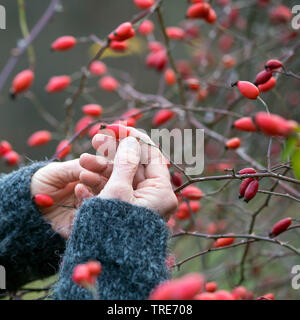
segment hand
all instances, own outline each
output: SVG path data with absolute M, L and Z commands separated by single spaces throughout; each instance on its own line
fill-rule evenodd
M 130 132 L 130 137 L 121 140 L 114 158 L 114 163 L 109 173 L 108 181 L 105 185 L 101 185 L 99 196 L 104 199 L 116 199 L 128 202 L 134 205 L 145 207 L 158 213 L 166 220 L 177 209 L 178 202 L 171 185 L 169 171 L 167 167 L 165 159 L 158 148 L 148 145 L 154 145 L 151 139 L 146 135 L 131 127 Z M 97 183 L 99 172 L 97 165 L 97 156 L 89 155 L 89 164 L 80 162 L 84 168 L 90 171 L 90 181 L 84 180 L 83 182 L 90 187 L 94 187 Z M 92 142 L 93 146 L 96 150 L 100 147 L 103 142 L 103 135 L 99 134 L 94 137 Z M 141 158 L 142 162 L 147 164 L 141 164 Z
M 93 192 L 88 188 L 80 183 L 80 174 L 85 171 L 80 165 L 78 159 L 70 161 L 51 163 L 40 169 L 33 175 L 31 182 L 31 194 L 34 196 L 39 193 L 46 194 L 53 198 L 54 202 L 54 206 L 47 208 L 39 208 L 42 214 L 51 224 L 53 229 L 67 239 L 71 231 L 76 208 L 84 199 L 89 197 L 94 196 Z M 104 159 L 102 163 L 103 167 L 106 167 L 107 161 Z M 101 181 L 105 178 L 98 175 Z

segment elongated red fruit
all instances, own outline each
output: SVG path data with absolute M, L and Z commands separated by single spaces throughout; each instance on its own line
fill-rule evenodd
M 216 282 L 207 282 L 205 287 L 207 292 L 213 293 L 214 292 L 217 290 L 218 286 Z
M 215 241 L 214 246 L 216 248 L 227 246 L 228 246 L 234 243 L 235 239 L 236 238 L 231 238 L 227 237 L 229 238 L 220 238 Z
M 271 77 L 268 81 L 262 84 L 258 85 L 259 90 L 262 92 L 266 92 L 270 90 L 275 86 L 277 81 L 275 77 Z
M 86 134 L 88 133 L 89 129 L 89 125 L 93 122 L 93 118 L 90 116 L 84 116 L 76 123 L 74 132 L 76 133 L 76 134 L 80 132 L 79 136 L 82 137 Z
M 241 144 L 241 140 L 237 137 L 235 137 L 231 139 L 226 142 L 226 148 L 229 149 L 235 149 L 239 148 Z
M 173 86 L 176 82 L 176 77 L 175 72 L 171 69 L 167 69 L 165 72 L 164 77 L 165 81 L 169 86 Z
M 142 9 L 147 9 L 154 5 L 155 3 L 155 1 L 153 0 L 134 0 L 135 5 L 139 8 Z
M 257 180 L 253 180 L 255 181 L 250 182 L 245 191 L 244 197 L 244 201 L 247 202 L 254 198 L 257 193 L 259 186 L 259 184 Z
M 192 5 L 188 8 L 188 9 L 186 14 L 187 18 L 194 19 L 200 18 L 204 18 L 208 16 L 211 6 L 207 3 L 197 3 Z
M 259 95 L 259 90 L 253 83 L 246 81 L 238 81 L 237 84 L 239 90 L 242 95 L 249 99 L 255 100 Z
M 15 165 L 19 162 L 20 158 L 17 152 L 16 152 L 12 150 L 12 151 L 7 152 L 3 157 L 3 158 L 6 162 L 7 165 L 11 166 Z
M 183 181 L 182 180 L 182 174 L 179 172 L 174 172 L 172 176 L 171 177 L 171 182 L 172 182 L 174 186 L 178 187 L 182 185 Z
M 40 207 L 49 207 L 53 206 L 54 200 L 53 202 L 53 198 L 48 195 L 44 194 L 36 194 L 34 197 L 34 202 Z
M 62 36 L 54 41 L 51 46 L 52 50 L 59 51 L 64 51 L 68 50 L 72 48 L 76 45 L 76 38 L 75 38 L 72 36 Z
M 98 117 L 100 117 L 102 113 L 102 109 L 103 110 L 101 106 L 96 104 L 89 104 L 82 107 L 82 109 L 83 113 L 89 116 Z
M 106 91 L 112 92 L 116 90 L 119 86 L 119 83 L 114 77 L 110 76 L 106 76 L 102 78 L 101 78 L 98 83 L 100 88 Z
M 127 50 L 128 48 L 128 42 L 126 41 L 115 41 L 115 40 L 110 42 L 110 48 L 115 51 L 119 52 L 123 52 Z
M 175 113 L 173 111 L 169 110 L 161 110 L 157 112 L 153 119 L 153 125 L 158 126 L 165 123 L 175 116 Z
M 63 90 L 70 85 L 71 81 L 71 79 L 69 76 L 63 75 L 61 76 L 55 76 L 51 78 L 50 79 L 46 87 L 46 91 L 49 93 L 51 93 L 61 91 Z
M 255 174 L 257 171 L 253 168 L 245 168 L 243 169 L 238 172 L 239 175 L 248 174 Z
M 0 144 L 0 157 L 4 156 L 7 153 L 11 151 L 12 151 L 12 147 L 10 143 L 6 141 L 1 141 Z
M 253 181 L 254 181 L 254 178 L 247 178 L 243 180 L 240 185 L 239 194 L 239 198 L 245 197 L 244 196 L 245 192 L 249 184 Z
M 169 38 L 176 40 L 183 40 L 185 36 L 185 33 L 183 29 L 178 27 L 167 27 L 166 30 L 166 34 L 167 34 Z
M 99 61 L 96 61 L 92 62 L 89 68 L 90 72 L 94 75 L 102 75 L 106 73 L 107 72 L 107 68 L 105 64 L 103 62 Z
M 116 30 L 109 35 L 109 38 L 112 42 L 113 40 L 118 41 L 123 41 L 133 37 L 135 34 L 135 32 L 131 23 L 130 22 L 126 22 L 124 23 L 123 23 L 116 28 Z
M 215 10 L 212 8 L 210 8 L 208 13 L 205 17 L 205 21 L 210 24 L 212 24 L 217 20 L 217 16 Z
M 61 159 L 65 157 L 71 152 L 72 146 L 73 145 L 69 144 L 68 140 L 64 140 L 60 142 L 56 150 L 57 154 L 57 158 Z
M 250 117 L 244 117 L 240 119 L 239 119 L 234 122 L 234 127 L 239 130 L 243 131 L 254 132 L 256 131 L 256 127 L 253 121 Z
M 108 125 L 102 125 L 100 126 L 100 130 L 104 130 L 106 131 L 116 139 L 118 140 L 123 139 L 129 136 L 130 136 L 130 130 L 126 127 L 122 125 L 118 124 L 110 124 Z
M 273 226 L 271 231 L 270 236 L 276 236 L 282 233 L 288 229 L 288 228 L 292 223 L 292 219 L 290 218 L 286 218 L 279 221 Z
M 13 98 L 15 95 L 27 90 L 30 88 L 34 80 L 34 73 L 30 70 L 25 70 L 16 75 L 12 83 L 12 85 L 11 92 Z
M 259 72 L 256 77 L 255 82 L 255 84 L 256 86 L 262 84 L 266 83 L 272 76 L 272 72 L 268 70 L 264 70 L 260 72 Z
M 281 68 L 283 66 L 282 62 L 276 59 L 272 59 L 268 60 L 265 66 L 265 67 L 273 70 L 276 69 Z
M 203 194 L 201 190 L 195 186 L 191 186 L 193 185 L 189 186 L 188 186 L 181 191 L 181 194 L 185 197 L 191 200 L 200 200 L 202 198 Z
M 146 20 L 142 22 L 139 27 L 138 30 L 140 34 L 145 36 L 150 34 L 153 33 L 154 29 L 154 25 L 153 22 L 149 20 Z
M 47 143 L 51 140 L 52 136 L 50 132 L 46 130 L 42 130 L 36 132 L 30 136 L 27 142 L 30 147 L 42 146 L 43 145 Z

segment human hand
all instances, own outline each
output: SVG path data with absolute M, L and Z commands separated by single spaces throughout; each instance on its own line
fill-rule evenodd
M 147 208 L 156 212 L 166 219 L 176 210 L 178 203 L 177 199 L 172 189 L 169 171 L 164 157 L 158 148 L 149 145 L 154 145 L 151 139 L 146 135 L 133 128 L 130 128 L 130 136 L 120 141 L 113 160 L 113 164 L 107 172 L 107 183 L 100 185 L 99 197 L 106 199 L 116 199 Z M 98 176 L 101 171 L 97 166 L 97 156 L 87 155 L 83 157 L 89 157 L 89 164 L 80 162 L 85 169 L 89 170 L 90 182 L 85 179 L 80 181 L 84 183 L 89 187 L 94 188 L 97 184 Z M 101 147 L 105 138 L 101 133 L 94 137 L 92 142 L 93 146 L 96 150 Z
M 79 165 L 79 159 L 63 162 L 53 162 L 38 170 L 33 176 L 31 180 L 31 193 L 33 197 L 37 194 L 48 194 L 54 201 L 54 205 L 47 208 L 39 208 L 39 209 L 43 216 L 45 218 L 50 222 L 53 229 L 57 232 L 61 234 L 64 238 L 68 238 L 72 228 L 72 225 L 76 209 L 84 199 L 94 195 L 92 191 L 81 183 L 80 185 L 80 174 L 86 171 Z M 107 164 L 104 158 L 102 163 L 105 168 Z M 104 180 L 100 173 L 100 181 Z M 100 168 L 102 165 L 98 164 Z

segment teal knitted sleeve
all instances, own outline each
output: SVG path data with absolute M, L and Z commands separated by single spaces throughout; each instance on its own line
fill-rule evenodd
M 54 274 L 58 271 L 60 260 L 65 248 L 65 240 L 58 234 L 54 232 L 49 223 L 44 220 L 40 212 L 31 199 L 30 189 L 31 177 L 37 170 L 46 164 L 45 162 L 39 162 L 23 168 L 4 176 L 0 180 L 0 265 L 4 266 L 6 271 L 6 286 L 9 291 L 15 291 L 21 286 L 31 281 L 49 276 Z
M 72 282 L 72 273 L 75 266 L 92 260 L 100 261 L 104 269 L 98 279 L 98 289 L 100 299 L 109 300 L 114 299 L 118 300 L 129 299 L 147 299 L 152 289 L 158 284 L 168 278 L 168 271 L 165 264 L 167 249 L 168 232 L 165 222 L 158 214 L 147 209 L 116 200 L 103 200 L 99 198 L 90 198 L 84 202 L 76 216 L 71 236 L 67 243 L 67 246 L 60 272 L 60 278 L 54 292 L 54 299 L 92 299 L 90 293 L 85 289 Z

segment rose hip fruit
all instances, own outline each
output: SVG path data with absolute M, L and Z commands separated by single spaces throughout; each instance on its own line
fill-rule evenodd
M 292 223 L 292 219 L 290 218 L 286 218 L 277 222 L 272 228 L 271 233 L 270 231 L 270 236 L 274 237 L 282 233 L 288 229 L 288 228 Z
M 54 201 L 53 198 L 48 195 L 44 194 L 36 194 L 34 197 L 34 202 L 35 202 L 37 206 L 42 207 L 49 207 L 53 206 Z

